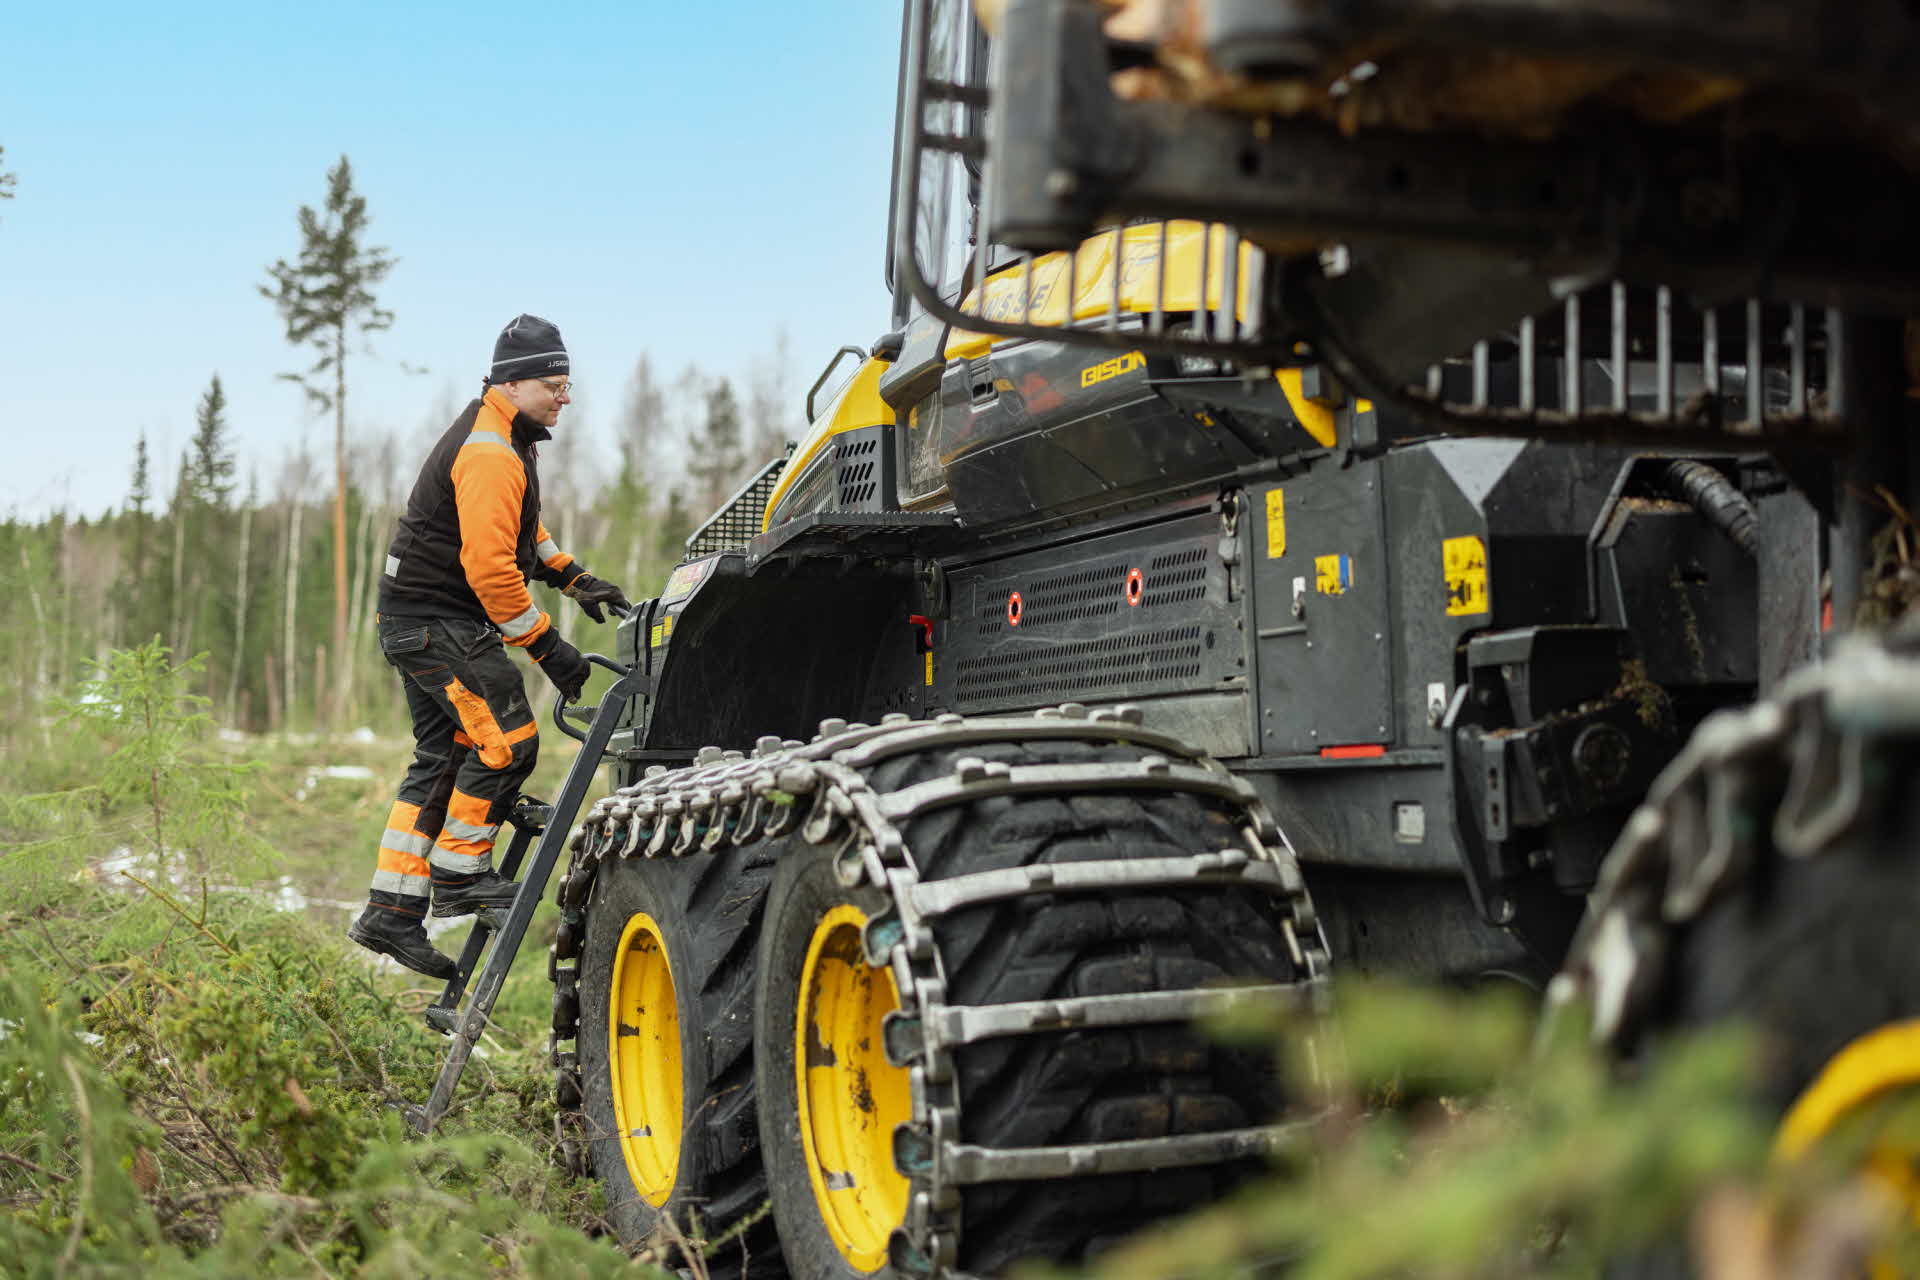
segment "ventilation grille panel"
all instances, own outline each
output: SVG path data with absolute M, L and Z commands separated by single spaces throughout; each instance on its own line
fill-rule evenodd
M 1189 625 L 1062 644 L 1026 647 L 958 661 L 955 692 L 965 702 L 1042 700 L 1174 682 L 1189 682 L 1200 678 L 1205 640 L 1201 625 Z

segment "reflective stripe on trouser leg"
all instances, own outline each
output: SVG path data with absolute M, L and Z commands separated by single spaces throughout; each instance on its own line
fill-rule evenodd
M 432 846 L 432 837 L 419 828 L 420 806 L 400 798 L 393 805 L 378 849 L 377 868 L 370 886 L 372 891 L 416 898 L 426 898 L 430 892 L 428 855 Z
M 455 786 L 448 801 L 447 814 L 430 855 L 431 866 L 463 876 L 485 872 L 491 868 L 491 852 L 500 824 L 488 821 L 493 805 L 488 799 L 467 794 Z
M 426 783 L 433 783 L 431 805 L 424 805 L 420 829 L 434 833 L 435 844 L 428 856 L 433 881 L 439 884 L 491 871 L 493 842 L 525 779 L 534 770 L 538 752 L 537 727 L 525 695 L 523 677 L 504 649 L 496 643 L 452 651 L 441 669 L 418 673 L 407 688 L 418 737 L 423 725 L 444 726 L 444 738 L 436 738 L 431 752 L 423 739 L 421 757 L 416 759 L 419 793 L 407 798 L 428 800 Z

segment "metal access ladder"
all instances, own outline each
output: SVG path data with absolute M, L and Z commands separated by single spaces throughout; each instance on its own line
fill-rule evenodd
M 450 1108 L 461 1077 L 494 1007 L 553 871 L 561 857 L 567 835 L 605 755 L 615 727 L 629 698 L 648 689 L 652 675 L 641 666 L 627 667 L 598 654 L 586 654 L 588 660 L 617 674 L 590 715 L 560 699 L 554 703 L 553 720 L 558 729 L 582 743 L 556 798 L 550 805 L 522 796 L 506 820 L 515 831 L 498 871 L 510 879 L 517 874 L 529 843 L 534 847 L 531 861 L 510 909 L 479 911 L 458 963 L 458 969 L 440 996 L 423 1012 L 428 1025 L 452 1038 L 447 1055 L 428 1101 L 404 1108 L 407 1121 L 419 1134 L 429 1134 Z M 641 603 L 640 635 L 645 636 L 655 601 Z M 573 719 L 584 719 L 585 730 L 574 727 Z

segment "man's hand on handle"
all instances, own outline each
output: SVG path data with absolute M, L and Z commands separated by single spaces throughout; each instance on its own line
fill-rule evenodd
M 550 628 L 528 647 L 529 655 L 567 702 L 577 701 L 591 671 L 591 665 L 580 651 L 560 636 L 557 631 Z
M 596 623 L 604 623 L 605 619 L 601 606 L 606 605 L 617 614 L 623 614 L 631 610 L 631 604 L 618 586 L 587 573 L 583 573 L 564 589 L 565 594 L 575 599 L 585 613 Z

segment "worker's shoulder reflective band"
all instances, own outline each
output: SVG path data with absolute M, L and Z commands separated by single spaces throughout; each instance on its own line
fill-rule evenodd
M 483 430 L 474 430 L 461 447 L 462 451 L 475 447 L 502 450 L 518 458 L 506 438 L 494 432 Z
M 555 542 L 550 539 L 543 539 L 536 546 L 536 557 L 543 563 L 547 563 L 560 554 L 560 550 Z
M 387 555 L 384 570 L 386 576 L 396 578 L 400 575 L 401 562 L 399 557 L 392 555 Z
M 498 624 L 503 635 L 510 640 L 528 634 L 538 625 L 541 615 L 537 606 L 529 606 L 523 613 L 503 623 Z

